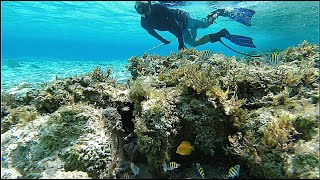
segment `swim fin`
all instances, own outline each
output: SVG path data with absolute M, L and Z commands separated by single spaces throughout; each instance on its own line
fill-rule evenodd
M 250 9 L 242 8 L 235 8 L 230 10 L 228 9 L 218 9 L 214 11 L 213 11 L 206 17 L 212 16 L 217 13 L 220 16 L 226 17 L 230 17 L 230 18 L 247 26 L 251 26 L 251 19 L 252 17 L 255 13 L 255 11 Z
M 253 44 L 252 39 L 252 38 L 244 36 L 238 35 L 231 35 L 231 34 L 225 38 L 231 41 L 231 42 L 240 46 L 249 47 L 255 48 L 256 46 Z
M 247 26 L 251 26 L 251 19 L 252 17 L 255 13 L 255 11 L 250 9 L 242 8 L 236 8 L 230 11 L 226 11 L 228 12 L 225 14 L 229 15 L 227 16 L 234 20 Z
M 238 35 L 233 35 L 229 33 L 229 31 L 224 28 L 218 32 L 217 33 L 209 34 L 211 44 L 212 43 L 219 41 L 222 42 L 221 39 L 221 37 L 224 37 L 229 40 L 233 43 L 238 45 L 240 46 L 249 47 L 253 47 L 253 48 L 257 47 L 253 44 L 252 39 L 252 38 L 244 36 Z

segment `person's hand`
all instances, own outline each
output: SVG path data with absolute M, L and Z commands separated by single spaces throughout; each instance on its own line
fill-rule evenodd
M 225 12 L 225 9 L 218 9 L 216 10 L 211 12 L 208 16 L 216 16 L 215 18 L 219 17 L 218 16 L 222 16 L 226 17 L 227 16 Z
M 178 50 L 187 49 L 185 45 L 183 44 L 179 44 Z
M 220 16 L 227 17 L 227 13 L 225 9 L 218 9 L 217 11 L 217 15 Z
M 220 13 L 216 13 L 212 15 L 212 19 L 214 20 L 218 18 L 219 14 Z
M 214 13 L 216 14 L 210 15 L 207 16 L 207 20 L 209 24 L 210 25 L 214 23 L 212 22 L 217 23 L 215 21 L 218 17 L 219 16 L 218 13 Z
M 164 39 L 162 42 L 166 45 L 170 43 L 170 41 Z

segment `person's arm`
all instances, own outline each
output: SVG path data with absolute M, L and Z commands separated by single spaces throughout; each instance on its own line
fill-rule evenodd
M 153 29 L 147 29 L 148 33 L 154 37 L 156 38 L 163 43 L 167 44 L 171 41 L 169 41 L 165 39 L 161 36 Z
M 144 22 L 143 24 L 143 21 L 141 21 L 141 25 L 146 31 L 147 29 L 147 32 L 151 35 L 156 38 L 163 43 L 167 44 L 171 41 L 169 41 L 165 39 L 161 36 L 153 29 L 146 26 Z
M 177 37 L 178 38 L 178 42 L 179 44 L 178 49 L 181 49 L 186 48 L 184 44 L 183 37 L 182 39 L 182 34 L 181 30 L 174 30 L 169 32 L 171 33 Z
M 184 44 L 184 42 L 182 36 L 182 30 L 179 23 L 178 22 L 172 11 L 173 10 L 167 9 L 169 8 L 164 7 L 162 11 L 164 14 L 164 15 L 168 17 L 169 22 L 172 26 L 172 30 L 168 31 L 177 37 L 178 39 L 179 45 L 178 49 L 186 48 Z

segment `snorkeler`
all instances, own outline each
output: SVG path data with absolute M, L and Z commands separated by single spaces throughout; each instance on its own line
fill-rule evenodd
M 205 35 L 201 37 L 196 39 L 197 33 L 198 28 L 206 28 L 213 24 L 214 20 L 220 16 L 229 17 L 245 25 L 250 26 L 251 24 L 251 18 L 255 11 L 242 8 L 238 8 L 232 11 L 228 11 L 223 9 L 219 9 L 212 12 L 205 18 L 199 19 L 192 18 L 187 12 L 177 9 L 170 9 L 159 3 L 153 4 L 149 1 L 136 1 L 134 7 L 141 16 L 141 26 L 148 31 L 148 33 L 159 40 L 165 44 L 169 44 L 170 42 L 159 35 L 155 30 L 164 31 L 168 31 L 178 38 L 178 50 L 186 48 L 184 43 L 185 43 L 193 47 L 199 46 L 205 44 L 209 42 L 214 43 L 218 41 L 224 44 L 221 40 L 221 36 L 229 40 L 233 43 L 241 46 L 250 47 L 255 47 L 252 41 L 252 38 L 238 35 L 233 35 L 229 33 L 225 28 L 216 33 Z

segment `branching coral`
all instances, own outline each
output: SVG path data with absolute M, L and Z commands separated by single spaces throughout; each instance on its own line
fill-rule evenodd
M 96 67 L 96 69 L 95 67 L 91 73 L 88 73 L 89 77 L 91 77 L 94 81 L 98 81 L 100 82 L 105 80 L 105 78 L 106 78 L 101 69 L 101 67 Z M 108 76 L 110 75 L 110 71 L 109 70 Z
M 319 45 L 315 44 L 310 44 L 306 41 L 303 41 L 302 43 L 297 46 L 299 47 L 290 47 L 285 51 L 284 52 L 283 57 L 282 59 L 286 62 L 305 63 L 306 61 L 309 65 L 311 64 L 315 65 L 317 68 L 319 65 Z

